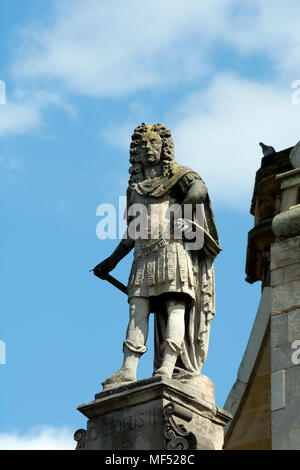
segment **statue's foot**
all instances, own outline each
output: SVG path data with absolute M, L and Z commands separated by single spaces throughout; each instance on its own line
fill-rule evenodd
M 103 389 L 104 391 L 136 381 L 136 374 L 132 370 L 125 368 L 121 368 L 120 370 L 116 372 L 110 377 L 103 382 L 102 383 Z
M 172 377 L 172 370 L 170 370 L 170 368 L 166 366 L 162 366 L 154 372 L 153 376 L 163 376 L 171 379 Z

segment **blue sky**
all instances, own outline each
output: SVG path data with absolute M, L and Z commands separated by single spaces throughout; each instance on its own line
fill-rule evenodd
M 247 234 L 254 224 L 249 211 L 255 175 L 262 156 L 258 144 L 261 140 L 279 150 L 295 145 L 299 138 L 299 106 L 292 104 L 292 82 L 300 78 L 299 62 L 300 42 L 299 35 L 300 5 L 298 1 L 214 0 L 209 2 L 169 0 L 146 2 L 138 0 L 70 0 L 63 2 L 48 0 L 2 0 L 0 8 L 0 79 L 6 83 L 6 104 L 0 105 L 1 268 L 1 302 L 0 339 L 6 343 L 6 365 L 0 365 L 1 393 L 0 447 L 73 448 L 72 433 L 87 422 L 76 409 L 79 404 L 92 400 L 94 394 L 101 390 L 101 382 L 120 367 L 128 310 L 125 296 L 108 284 L 93 277 L 88 270 L 111 253 L 118 241 L 96 238 L 96 207 L 102 203 L 116 204 L 120 195 L 124 195 L 128 177 L 130 136 L 134 127 L 144 121 L 151 123 L 162 122 L 172 130 L 177 161 L 196 169 L 207 184 L 214 209 L 223 251 L 216 261 L 216 316 L 213 322 L 208 359 L 203 372 L 214 380 L 217 404 L 222 407 L 233 383 L 254 321 L 260 294 L 260 285 L 250 285 L 244 282 Z M 140 361 L 139 378 L 152 376 L 152 334 L 148 341 L 149 351 Z M 114 270 L 115 276 L 126 283 L 131 261 L 131 255 Z

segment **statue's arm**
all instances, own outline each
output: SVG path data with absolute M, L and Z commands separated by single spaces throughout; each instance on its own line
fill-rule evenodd
M 194 205 L 203 203 L 207 195 L 208 191 L 206 186 L 200 177 L 195 173 L 188 173 L 187 175 L 183 176 L 179 182 L 180 188 L 184 196 L 183 204 L 191 204 Z
M 93 270 L 94 274 L 99 278 L 104 279 L 107 274 L 114 269 L 121 260 L 133 249 L 135 244 L 134 240 L 129 237 L 127 229 L 122 239 L 118 246 L 110 256 L 96 266 Z

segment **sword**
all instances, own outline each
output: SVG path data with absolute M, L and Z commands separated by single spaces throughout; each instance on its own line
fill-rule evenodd
M 110 283 L 115 287 L 117 288 L 122 292 L 127 295 L 128 295 L 128 290 L 126 286 L 115 278 L 109 274 L 106 274 L 104 278 L 104 280 L 108 281 Z M 91 269 L 90 272 L 94 270 L 92 269 Z

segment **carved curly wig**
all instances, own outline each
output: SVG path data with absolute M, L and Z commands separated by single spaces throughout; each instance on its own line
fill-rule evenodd
M 148 130 L 151 130 L 158 133 L 162 141 L 161 161 L 162 167 L 162 176 L 165 178 L 172 176 L 174 169 L 177 164 L 174 158 L 174 145 L 170 130 L 167 127 L 160 123 L 150 126 L 144 122 L 134 129 L 130 146 L 130 162 L 132 165 L 129 169 L 130 176 L 129 185 L 145 180 L 144 172 L 144 168 L 139 156 L 138 148 L 144 135 L 145 135 Z

